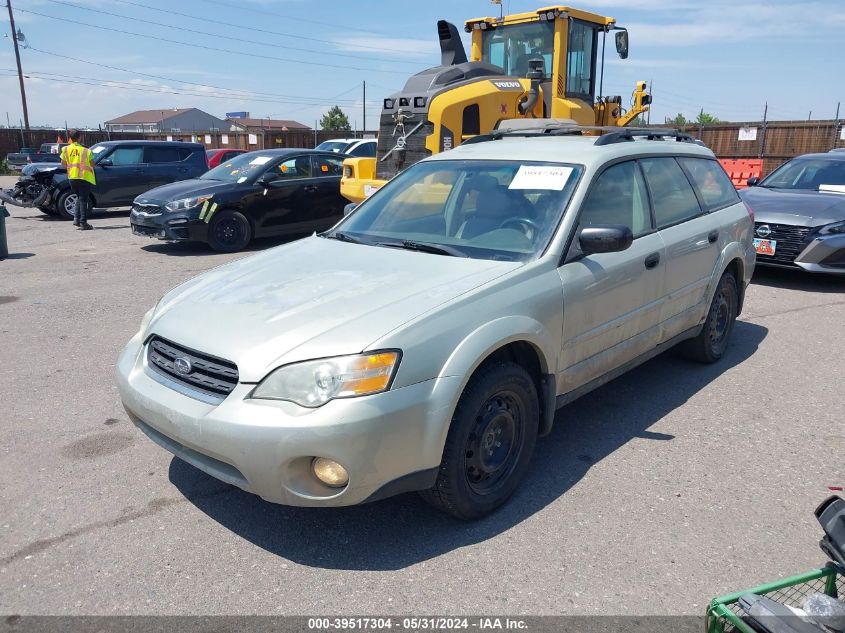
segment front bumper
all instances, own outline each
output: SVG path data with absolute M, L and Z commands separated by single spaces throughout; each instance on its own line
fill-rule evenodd
M 288 402 L 247 399 L 255 385 L 239 383 L 231 394 L 219 404 L 209 404 L 164 384 L 146 364 L 146 349 L 138 333 L 126 346 L 117 363 L 117 381 L 123 404 L 133 422 L 155 442 L 206 473 L 276 503 L 298 506 L 336 506 L 351 505 L 414 489 L 423 489 L 433 485 L 461 380 L 457 377 L 433 379 L 373 396 L 334 400 L 319 408 L 310 410 Z M 340 462 L 349 472 L 349 482 L 343 489 L 331 488 L 318 481 L 311 472 L 311 461 L 316 455 Z
M 795 260 L 796 265 L 809 272 L 818 272 L 845 275 L 845 234 L 816 237 L 811 241 Z
M 207 241 L 207 233 L 208 225 L 197 217 L 200 210 L 191 210 L 186 212 L 172 213 L 154 209 L 140 209 L 134 206 L 129 216 L 132 233 L 136 235 L 168 241 Z

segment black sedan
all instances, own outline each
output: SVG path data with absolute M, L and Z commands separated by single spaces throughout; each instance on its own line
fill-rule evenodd
M 741 191 L 740 195 L 755 215 L 755 245 L 758 265 L 774 266 L 845 275 L 845 153 L 841 152 L 802 155 L 787 162 L 761 181 L 750 179 L 748 188 Z
M 339 194 L 344 154 L 289 148 L 253 152 L 240 155 L 207 172 L 198 178 L 154 188 L 135 199 L 130 218 L 133 233 L 169 241 L 203 241 L 221 253 L 243 250 L 255 237 L 279 236 L 326 229 L 334 225 L 342 216 L 347 201 Z

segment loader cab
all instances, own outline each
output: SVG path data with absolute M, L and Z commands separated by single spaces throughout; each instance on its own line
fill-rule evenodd
M 591 108 L 595 101 L 598 84 L 597 63 L 600 38 L 615 26 L 615 19 L 562 6 L 541 9 L 535 12 L 518 14 L 496 18 L 484 18 L 467 21 L 466 30 L 472 33 L 472 61 L 481 61 L 501 67 L 508 76 L 526 78 L 529 59 L 543 58 L 547 80 L 544 89 L 548 116 L 556 116 L 550 99 L 552 94 L 559 98 L 579 100 Z

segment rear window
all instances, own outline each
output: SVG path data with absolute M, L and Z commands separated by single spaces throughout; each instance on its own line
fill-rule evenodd
M 360 157 L 372 157 L 376 156 L 376 144 L 371 142 L 369 143 L 363 143 L 359 145 L 350 151 L 349 154 L 353 156 Z
M 684 172 L 674 158 L 669 157 L 643 159 L 640 161 L 651 193 L 654 213 L 658 229 L 679 223 L 697 216 L 702 213 L 698 200 Z
M 154 164 L 159 163 L 167 163 L 180 162 L 185 158 L 191 154 L 190 150 L 186 148 L 182 148 L 162 146 L 153 146 L 145 148 L 145 162 Z
M 739 202 L 739 197 L 733 185 L 722 167 L 717 161 L 690 157 L 683 157 L 678 159 L 682 166 L 686 169 L 706 206 L 708 211 L 725 207 Z

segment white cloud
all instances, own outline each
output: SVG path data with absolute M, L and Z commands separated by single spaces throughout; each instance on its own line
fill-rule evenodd
M 336 38 L 333 40 L 340 50 L 377 54 L 383 56 L 389 51 L 395 56 L 418 57 L 431 56 L 433 64 L 439 59 L 439 46 L 437 40 L 430 39 L 391 38 L 379 36 L 353 36 Z

